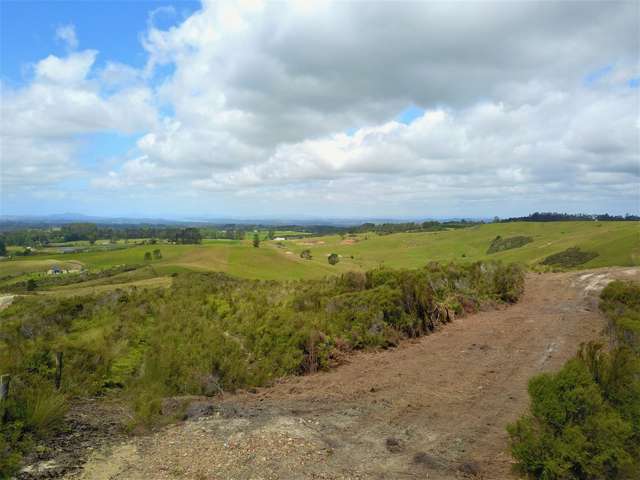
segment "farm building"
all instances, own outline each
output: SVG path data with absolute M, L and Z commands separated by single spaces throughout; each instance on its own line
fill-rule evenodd
M 58 275 L 64 273 L 64 272 L 59 266 L 55 265 L 51 267 L 51 268 L 47 273 L 50 275 Z

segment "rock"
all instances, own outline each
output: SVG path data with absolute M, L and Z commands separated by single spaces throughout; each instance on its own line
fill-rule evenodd
M 476 477 L 480 475 L 480 467 L 479 463 L 473 460 L 469 460 L 461 463 L 458 467 L 458 471 L 464 475 L 470 477 Z
M 215 412 L 215 406 L 207 402 L 193 402 L 188 405 L 185 411 L 184 418 L 187 419 L 192 419 L 207 416 L 213 415 Z
M 446 465 L 442 460 L 435 456 L 431 454 L 424 452 L 419 452 L 414 455 L 412 462 L 416 465 L 420 465 L 424 467 L 435 469 L 443 469 Z
M 220 383 L 220 379 L 219 375 L 212 374 L 207 376 L 203 379 L 202 388 L 203 394 L 208 397 L 211 397 L 222 393 L 222 389 Z
M 393 437 L 390 437 L 385 440 L 385 445 L 387 450 L 392 453 L 398 453 L 404 450 L 404 446 L 402 442 L 398 439 Z

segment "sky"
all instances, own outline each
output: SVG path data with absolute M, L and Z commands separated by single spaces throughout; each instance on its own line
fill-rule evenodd
M 367 218 L 508 217 L 538 211 L 640 213 L 640 2 L 591 1 L 335 2 L 322 0 L 262 1 L 56 1 L 0 0 L 0 215 L 42 215 L 70 212 L 90 215 L 171 218 Z

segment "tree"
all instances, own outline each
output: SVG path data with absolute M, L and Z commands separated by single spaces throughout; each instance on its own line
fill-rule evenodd
M 198 228 L 189 227 L 184 229 L 170 229 L 167 233 L 167 239 L 171 242 L 178 244 L 200 244 L 202 240 L 202 236 Z
M 270 229 L 268 232 L 268 238 L 269 240 L 273 240 L 275 238 L 275 234 L 274 230 Z
M 312 258 L 311 252 L 309 249 L 305 249 L 301 252 L 300 257 L 304 259 L 311 260 Z
M 26 290 L 28 291 L 32 291 L 36 289 L 37 285 L 36 281 L 32 278 L 28 280 L 26 284 Z
M 331 265 L 336 265 L 339 261 L 339 256 L 335 253 L 331 253 L 328 257 L 328 263 Z
M 96 224 L 90 223 L 72 223 L 61 226 L 61 232 L 65 241 L 94 240 L 97 238 L 98 228 Z
M 260 239 L 258 233 L 254 233 L 252 244 L 253 242 L 253 247 L 258 248 L 260 245 Z
M 2 239 L 0 239 L 0 256 L 6 256 L 7 254 L 6 246 L 4 240 Z
M 145 252 L 144 257 L 144 261 L 151 261 L 152 259 L 151 253 L 149 252 Z
M 155 249 L 153 252 L 153 258 L 156 259 L 161 259 L 162 257 L 162 255 L 160 249 Z

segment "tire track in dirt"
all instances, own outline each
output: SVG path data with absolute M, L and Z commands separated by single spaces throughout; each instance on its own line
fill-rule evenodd
M 598 290 L 614 277 L 640 280 L 640 270 L 611 268 L 579 273 L 528 274 L 525 293 L 519 304 L 461 318 L 432 335 L 404 343 L 397 349 L 352 355 L 347 364 L 329 372 L 289 378 L 272 387 L 225 397 L 215 403 L 201 403 L 194 408 L 209 415 L 169 427 L 153 435 L 136 438 L 96 455 L 71 478 L 166 479 L 407 479 L 424 478 L 444 480 L 473 477 L 489 479 L 513 478 L 504 427 L 525 411 L 528 401 L 526 388 L 529 378 L 539 372 L 556 370 L 575 353 L 579 343 L 601 338 L 605 322 L 596 307 Z M 598 288 L 593 287 L 593 278 L 597 278 Z

